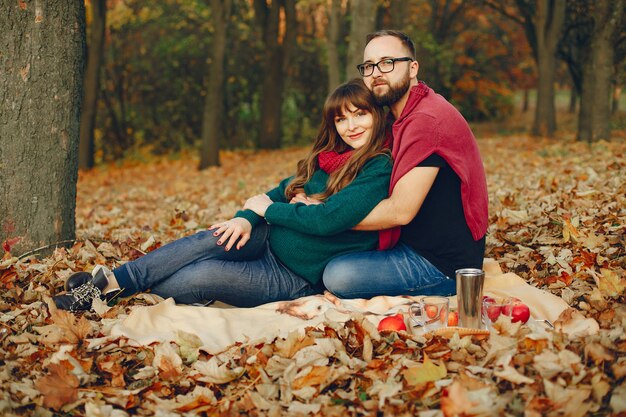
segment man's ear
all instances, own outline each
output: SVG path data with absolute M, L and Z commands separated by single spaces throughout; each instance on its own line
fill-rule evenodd
M 410 67 L 410 78 L 414 79 L 415 77 L 416 79 L 419 71 L 419 63 L 416 61 L 412 61 Z

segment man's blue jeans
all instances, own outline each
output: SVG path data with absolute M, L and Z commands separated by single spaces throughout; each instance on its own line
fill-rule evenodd
M 456 294 L 456 281 L 447 277 L 428 261 L 417 253 L 410 247 L 399 242 L 393 249 L 382 251 L 370 251 L 343 255 L 333 259 L 325 268 L 323 279 L 325 287 L 332 293 L 341 298 L 370 298 L 380 295 L 396 296 L 401 295 L 439 295 L 446 296 Z
M 219 237 L 213 236 L 213 231 L 204 231 L 176 240 L 153 251 L 142 257 L 116 268 L 113 272 L 125 295 L 148 290 L 163 297 L 173 297 L 177 303 L 189 304 L 217 300 L 239 307 L 249 307 L 276 301 L 293 299 L 322 292 L 321 285 L 314 286 L 285 267 L 271 252 L 268 242 L 269 226 L 262 224 L 254 227 L 251 238 L 239 251 L 233 247 L 229 252 L 216 244 Z

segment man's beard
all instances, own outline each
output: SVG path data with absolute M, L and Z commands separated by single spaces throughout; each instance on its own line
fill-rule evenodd
M 375 101 L 378 105 L 383 106 L 390 106 L 397 102 L 409 89 L 411 79 L 407 73 L 406 76 L 394 85 L 388 84 L 388 88 L 387 92 L 381 95 L 374 94 Z

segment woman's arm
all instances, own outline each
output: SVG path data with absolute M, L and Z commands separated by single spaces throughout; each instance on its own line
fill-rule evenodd
M 372 209 L 383 199 L 387 196 L 391 169 L 391 159 L 386 156 L 378 156 L 369 161 L 351 183 L 337 193 L 331 196 L 322 204 L 313 205 L 281 203 L 273 203 L 265 210 L 265 217 L 268 222 L 310 234 L 319 235 L 332 235 L 350 229 L 363 220 Z
M 250 238 L 253 227 L 259 223 L 263 218 L 250 210 L 240 210 L 235 214 L 234 218 L 227 221 L 214 224 L 209 227 L 209 230 L 214 230 L 214 236 L 222 236 L 217 243 L 219 245 L 226 243 L 225 248 L 226 251 L 230 250 L 236 242 L 236 249 L 239 249 L 245 245 Z M 272 201 L 282 202 L 286 201 L 284 191 L 287 186 L 293 177 L 289 177 L 281 181 L 278 186 L 262 195 Z

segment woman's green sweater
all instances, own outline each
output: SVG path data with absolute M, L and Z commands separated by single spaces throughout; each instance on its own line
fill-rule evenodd
M 378 242 L 378 231 L 356 231 L 351 229 L 367 216 L 370 211 L 383 199 L 387 197 L 392 164 L 389 155 L 378 155 L 367 162 L 353 181 L 337 193 L 327 198 L 325 202 L 317 205 L 289 204 L 285 196 L 285 189 L 293 177 L 285 179 L 275 188 L 266 193 L 274 203 L 270 205 L 266 211 L 265 218 L 270 225 L 270 235 L 269 240 L 271 251 L 286 267 L 313 284 L 317 283 L 322 277 L 323 271 L 328 262 L 334 257 L 349 253 L 366 251 L 376 249 Z M 319 168 L 305 185 L 304 190 L 307 195 L 319 193 L 325 190 L 329 175 Z M 254 226 L 264 219 L 249 210 L 238 211 L 236 217 L 246 218 Z

